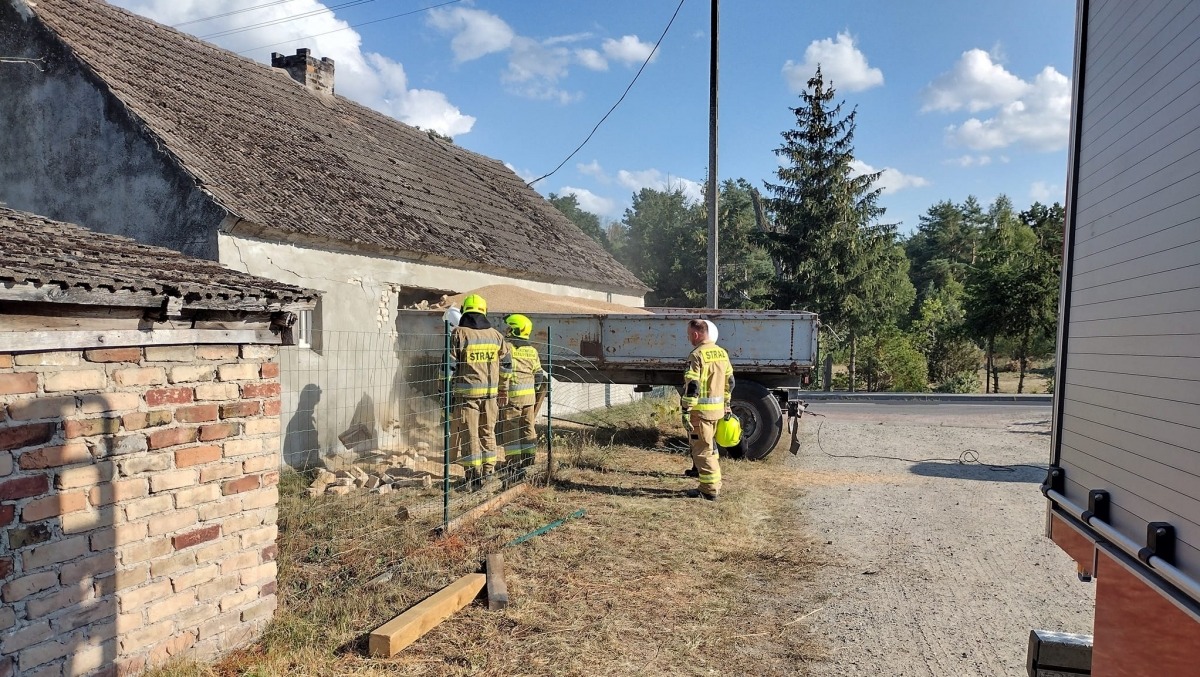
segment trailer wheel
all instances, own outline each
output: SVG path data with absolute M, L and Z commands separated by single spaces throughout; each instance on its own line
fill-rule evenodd
M 782 410 L 776 397 L 765 387 L 754 381 L 738 380 L 735 386 L 730 405 L 732 411 L 741 421 L 743 434 L 741 442 L 736 450 L 728 454 L 735 458 L 743 456 L 751 460 L 762 460 L 774 449 L 780 438 L 783 430 Z

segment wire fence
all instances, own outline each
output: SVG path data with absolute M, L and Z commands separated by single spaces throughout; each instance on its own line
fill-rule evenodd
M 386 496 L 387 503 L 400 505 L 408 518 L 447 523 L 490 498 L 496 491 L 544 476 L 556 442 L 569 430 L 586 425 L 587 413 L 642 398 L 632 387 L 599 381 L 587 369 L 587 359 L 563 346 L 533 342 L 552 378 L 536 419 L 537 449 L 523 464 L 503 457 L 503 444 L 512 445 L 515 428 L 511 409 L 501 409 L 497 437 L 498 456 L 494 475 L 486 482 L 472 482 L 451 446 L 450 424 L 460 405 L 446 393 L 448 333 L 422 334 L 322 331 L 310 347 L 288 347 L 281 352 L 282 418 L 285 427 L 281 449 L 284 466 L 304 472 L 308 496 L 315 500 L 363 501 Z

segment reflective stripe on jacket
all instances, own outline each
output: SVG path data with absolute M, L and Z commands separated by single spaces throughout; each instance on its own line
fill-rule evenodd
M 513 346 L 511 350 L 511 373 L 509 377 L 508 394 L 508 401 L 512 404 L 520 406 L 534 404 L 537 391 L 545 382 L 546 372 L 542 369 L 538 352 L 536 348 L 523 339 L 511 339 Z
M 459 325 L 453 331 L 451 337 L 450 362 L 453 367 L 452 382 L 452 392 L 455 396 L 468 399 L 494 397 L 506 386 L 509 352 L 509 347 L 501 333 L 491 327 L 479 329 Z
M 706 420 L 716 420 L 721 418 L 730 401 L 734 384 L 733 370 L 727 352 L 712 341 L 706 341 L 696 346 L 688 357 L 684 378 L 684 395 L 681 400 L 682 408 L 694 411 Z

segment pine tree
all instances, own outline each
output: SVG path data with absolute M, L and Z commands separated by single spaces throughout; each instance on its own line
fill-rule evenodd
M 834 104 L 835 89 L 824 81 L 820 67 L 801 96 L 801 105 L 791 109 L 797 121 L 794 128 L 782 132 L 783 142 L 775 152 L 784 161 L 776 173 L 778 182 L 764 184 L 771 197 L 764 201 L 773 218 L 772 229 L 762 236 L 779 274 L 775 279 L 774 300 L 777 309 L 808 309 L 819 313 L 823 323 L 845 333 L 850 345 L 851 388 L 854 384 L 855 338 L 884 325 L 909 309 L 914 296 L 907 274 L 907 261 L 898 245 L 895 227 L 875 223 L 885 211 L 877 202 L 882 189 L 873 187 L 881 173 L 855 175 L 852 168 L 856 109 L 843 116 L 843 102 Z

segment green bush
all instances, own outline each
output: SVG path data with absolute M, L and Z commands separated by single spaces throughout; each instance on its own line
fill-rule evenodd
M 941 393 L 977 393 L 981 391 L 982 384 L 976 370 L 960 372 L 939 384 L 935 391 Z
M 897 333 L 877 338 L 871 348 L 871 352 L 865 364 L 866 371 L 874 391 L 911 392 L 924 392 L 928 391 L 926 358 L 913 346 L 909 337 Z

